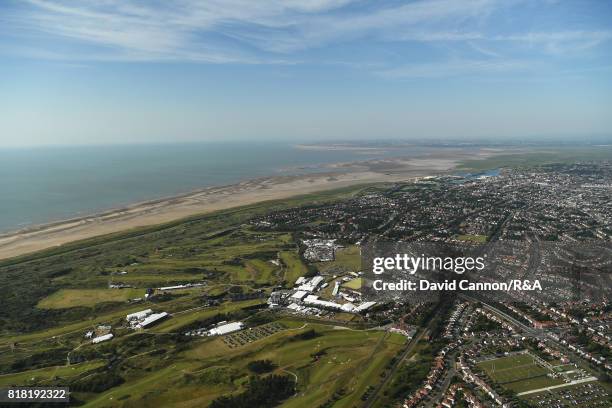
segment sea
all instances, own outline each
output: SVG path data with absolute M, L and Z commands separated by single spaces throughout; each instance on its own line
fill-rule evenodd
M 382 150 L 325 150 L 303 149 L 294 145 L 280 143 L 211 142 L 195 143 L 146 145 L 127 145 L 15 148 L 0 148 L 0 234 L 35 225 L 89 215 L 139 202 L 171 196 L 207 187 L 231 184 L 253 178 L 330 171 L 329 164 L 378 159 L 384 157 L 414 156 L 420 153 L 419 148 Z

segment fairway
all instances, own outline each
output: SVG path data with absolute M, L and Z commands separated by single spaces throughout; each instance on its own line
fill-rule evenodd
M 144 297 L 145 289 L 139 289 L 127 288 L 125 289 L 62 289 L 41 300 L 36 307 L 43 309 L 59 309 L 83 306 L 87 307 L 91 307 L 103 302 L 125 302 L 131 299 Z
M 223 341 L 223 337 L 235 337 L 238 333 L 213 339 L 207 338 L 193 340 L 192 347 L 174 355 L 172 362 L 134 378 L 129 378 L 125 383 L 100 394 L 89 403 L 93 406 L 108 406 L 110 400 L 136 399 L 151 406 L 173 406 L 180 400 L 184 406 L 206 406 L 217 396 L 242 390 L 244 383 L 252 373 L 248 368 L 248 363 L 257 360 L 269 360 L 275 365 L 274 374 L 296 376 L 298 391 L 296 395 L 283 402 L 281 406 L 294 408 L 321 406 L 342 389 L 341 396 L 334 406 L 351 408 L 356 405 L 372 380 L 379 378 L 390 360 L 398 353 L 404 343 L 403 337 L 378 331 L 340 330 L 331 326 L 286 319 L 253 329 L 258 330 L 277 325 L 282 330 L 268 333 L 239 347 L 230 348 Z M 313 338 L 297 336 L 312 329 L 317 333 Z M 135 359 L 130 364 L 138 364 Z
M 263 284 L 273 281 L 275 272 L 279 269 L 276 266 L 269 262 L 264 261 L 262 260 L 257 259 L 253 260 L 245 261 L 245 267 L 247 274 L 244 281 L 249 282 L 253 282 Z
M 275 333 L 256 341 L 247 343 L 240 347 L 230 348 L 226 346 L 221 338 L 210 340 L 203 340 L 199 346 L 185 352 L 185 358 L 204 364 L 228 364 L 236 370 L 243 370 L 249 360 L 270 360 L 279 367 L 279 373 L 292 373 L 298 376 L 298 394 L 284 402 L 283 407 L 317 407 L 324 403 L 340 389 L 344 388 L 345 395 L 337 402 L 338 406 L 351 407 L 357 402 L 373 378 L 377 378 L 389 360 L 397 354 L 403 343 L 403 338 L 377 331 L 339 330 L 331 326 L 287 320 L 283 320 L 279 322 L 290 328 Z M 318 334 L 312 339 L 300 339 L 295 336 L 312 329 Z M 368 367 L 361 371 L 360 367 Z
M 105 365 L 105 362 L 101 360 L 94 360 L 87 362 L 66 366 L 48 367 L 40 369 L 26 371 L 10 374 L 0 375 L 0 387 L 5 387 L 11 385 L 26 386 L 30 384 L 43 385 L 45 382 L 50 381 L 57 377 L 68 378 L 75 377 L 87 372 L 101 367 Z
M 219 306 L 215 307 L 199 308 L 173 315 L 171 319 L 168 319 L 153 327 L 150 331 L 157 333 L 161 333 L 180 332 L 183 327 L 198 320 L 205 319 L 220 313 L 228 313 L 239 310 L 239 309 L 259 304 L 265 301 L 259 299 L 250 300 L 225 303 Z
M 284 265 L 284 279 L 288 287 L 292 287 L 295 283 L 298 278 L 305 275 L 308 271 L 306 267 L 301 260 L 298 254 L 294 252 L 282 251 L 279 256 L 281 260 Z

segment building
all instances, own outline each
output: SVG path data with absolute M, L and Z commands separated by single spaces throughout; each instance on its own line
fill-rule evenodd
M 309 280 L 306 280 L 308 279 L 303 280 L 298 288 L 299 291 L 304 291 L 311 292 L 315 291 L 322 282 L 324 282 L 325 277 L 321 276 L 316 276 Z
M 146 309 L 139 312 L 134 312 L 136 313 L 128 314 L 125 319 L 129 322 L 135 321 L 139 321 L 144 319 L 148 316 L 154 312 L 150 309 Z
M 372 301 L 368 302 L 366 302 L 359 305 L 355 310 L 357 312 L 361 312 L 366 310 L 370 308 L 376 304 L 376 302 Z
M 144 328 L 150 326 L 155 323 L 165 318 L 170 315 L 166 312 L 159 312 L 161 313 L 152 314 L 147 317 L 135 326 L 138 328 Z
M 107 341 L 113 338 L 114 337 L 113 334 L 110 333 L 105 335 L 93 338 L 92 340 L 92 344 L 96 344 L 102 342 Z
M 198 287 L 205 286 L 205 283 L 189 283 L 187 284 L 178 285 L 172 286 L 162 287 L 158 288 L 158 290 L 163 291 L 168 291 L 184 289 L 193 288 Z
M 309 294 L 305 291 L 299 290 L 298 291 L 294 293 L 291 297 L 292 300 L 295 301 L 301 301 Z
M 237 331 L 241 330 L 244 326 L 244 323 L 240 322 L 231 322 L 233 323 L 229 323 L 221 325 L 209 330 L 208 333 L 209 336 L 222 335 L 231 333 Z
M 315 306 L 327 308 L 334 309 L 338 310 L 342 308 L 342 305 L 334 302 L 322 300 L 317 297 L 319 296 L 313 295 L 309 295 L 304 299 L 304 303 Z
M 335 258 L 335 248 L 336 250 L 335 240 L 311 239 L 309 240 L 304 240 L 303 243 L 307 247 L 304 253 L 304 258 L 310 262 L 324 262 L 333 261 Z
M 355 306 L 351 303 L 346 303 L 341 305 L 341 310 L 347 312 L 351 312 L 355 310 Z

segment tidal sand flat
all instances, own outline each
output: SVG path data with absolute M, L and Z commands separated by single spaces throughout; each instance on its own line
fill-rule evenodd
M 130 229 L 164 223 L 190 216 L 270 200 L 281 199 L 303 194 L 340 188 L 363 183 L 407 181 L 416 177 L 443 173 L 452 170 L 461 160 L 485 158 L 491 154 L 478 151 L 442 151 L 425 158 L 383 158 L 366 161 L 336 163 L 327 165 L 329 172 L 285 176 L 263 177 L 222 186 L 205 188 L 188 193 L 155 200 L 146 201 L 91 215 L 29 227 L 0 235 L 0 259 L 13 257 L 79 240 Z
M 270 200 L 286 198 L 297 195 L 339 188 L 362 183 L 400 180 L 398 176 L 391 178 L 383 174 L 372 172 L 340 173 L 265 178 L 247 181 L 232 185 L 208 188 L 195 192 L 179 196 L 136 204 L 119 209 L 98 214 L 24 229 L 14 232 L 0 235 L 0 259 L 8 258 L 64 244 L 69 242 L 124 230 L 163 223 L 193 215 Z

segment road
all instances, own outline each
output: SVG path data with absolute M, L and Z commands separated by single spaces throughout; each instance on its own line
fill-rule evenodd
M 462 293 L 460 296 L 469 300 L 480 302 L 483 306 L 485 308 L 501 316 L 517 326 L 529 335 L 542 341 L 552 343 L 556 348 L 564 351 L 571 358 L 572 362 L 576 363 L 583 369 L 588 372 L 594 372 L 599 375 L 601 371 L 594 367 L 587 361 L 576 353 L 568 348 L 567 345 L 561 343 L 551 337 L 542 329 L 536 329 L 529 327 L 505 313 L 494 307 L 486 303 L 481 299 L 476 299 Z
M 535 337 L 543 339 L 545 338 L 544 334 L 541 330 L 537 330 L 528 326 L 504 312 L 486 303 L 482 299 L 478 299 L 462 293 L 459 296 L 465 299 L 475 302 L 480 302 L 484 308 L 499 315 L 515 325 L 521 329 L 525 332 Z
M 410 355 L 418 343 L 422 340 L 425 335 L 431 328 L 439 311 L 435 311 L 437 312 L 432 316 L 430 321 L 426 327 L 422 329 L 413 337 L 405 350 L 403 351 L 381 383 L 377 386 L 365 404 L 363 408 L 371 408 L 378 398 L 380 392 L 388 383 L 407 356 Z

